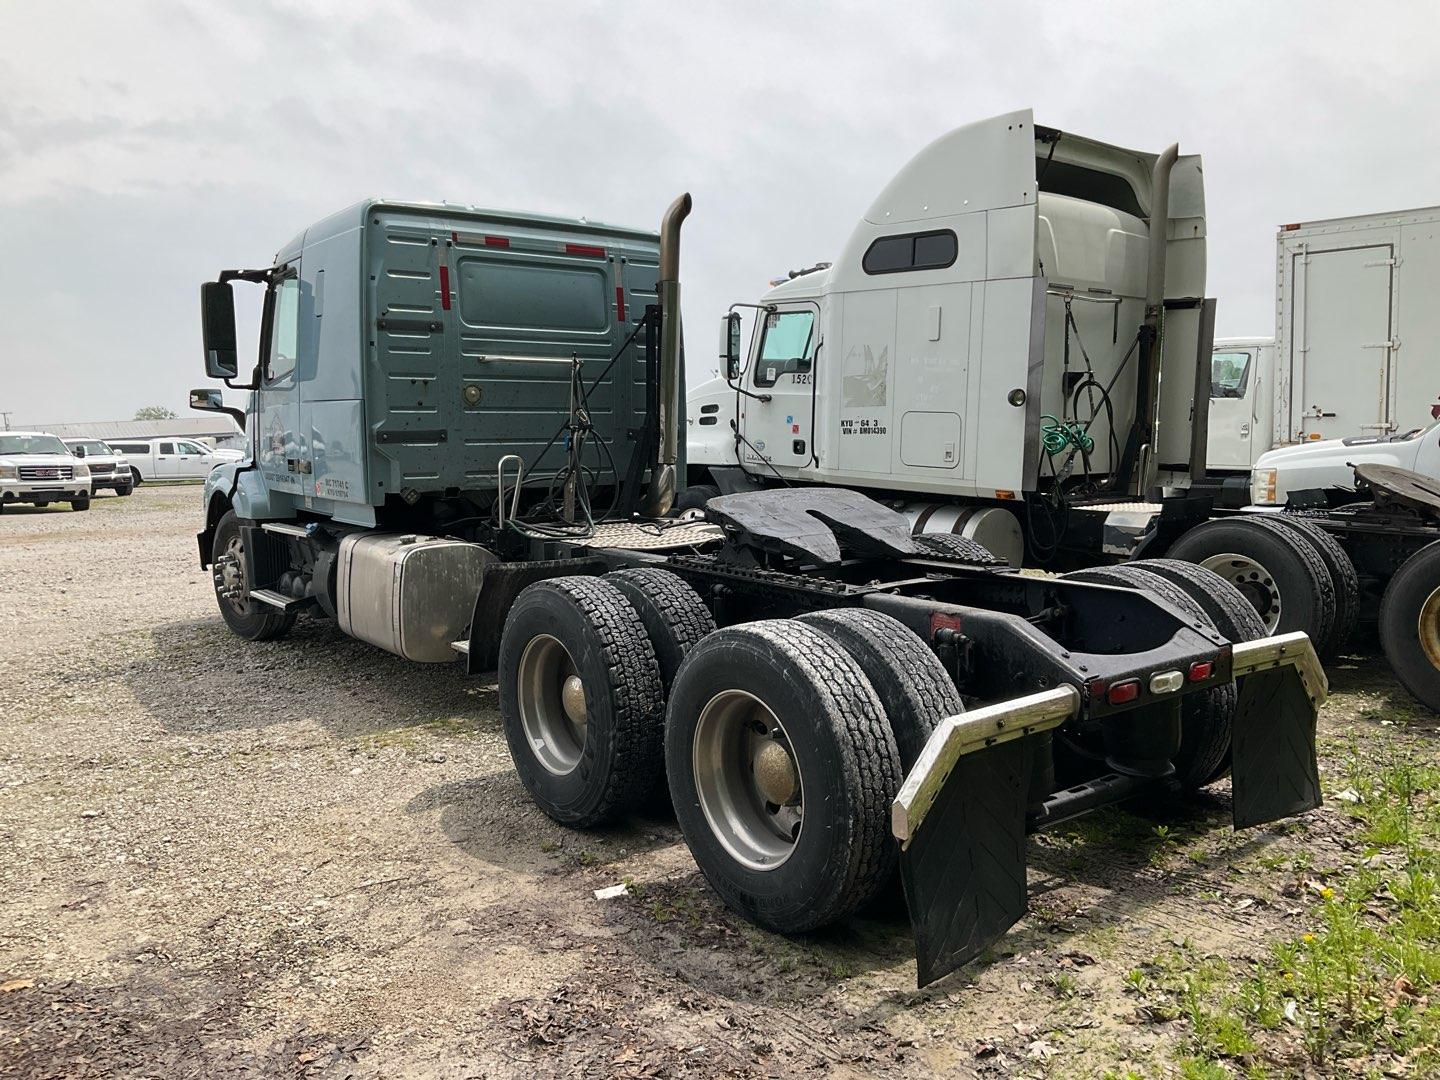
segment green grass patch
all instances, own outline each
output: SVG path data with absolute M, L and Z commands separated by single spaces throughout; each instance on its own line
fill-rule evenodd
M 1320 1069 L 1379 1073 L 1399 1062 L 1408 1076 L 1440 1073 L 1440 786 L 1440 762 L 1391 747 L 1377 761 L 1352 752 L 1345 787 L 1329 801 L 1360 823 L 1357 865 L 1325 882 L 1307 882 L 1313 925 L 1309 931 L 1274 946 L 1268 955 L 1242 968 L 1199 956 L 1185 946 L 1131 972 L 1125 980 L 1127 990 L 1144 999 L 1152 1010 L 1182 1016 L 1191 1032 L 1180 1063 L 1181 1076 L 1265 1076 L 1271 1067 L 1290 1073 L 1298 1063 L 1285 1056 L 1284 1045 L 1297 1035 L 1310 1064 Z

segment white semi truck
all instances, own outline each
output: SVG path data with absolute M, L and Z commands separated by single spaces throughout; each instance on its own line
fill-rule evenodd
M 1339 654 L 1362 612 L 1362 588 L 1378 601 L 1395 568 L 1387 561 L 1358 571 L 1326 523 L 1279 515 L 1214 521 L 1215 484 L 1208 483 L 1209 421 L 1217 412 L 1239 435 L 1245 398 L 1223 396 L 1217 411 L 1213 302 L 1205 297 L 1205 203 L 1200 158 L 1128 150 L 1037 125 L 1027 110 L 957 128 L 924 148 L 894 176 L 857 223 L 834 262 L 791 274 L 754 303 L 736 303 L 721 321 L 721 377 L 690 395 L 687 483 L 680 506 L 699 506 L 715 496 L 759 487 L 836 485 L 864 490 L 906 515 L 916 532 L 976 541 L 1013 565 L 1092 570 L 1099 564 L 1174 555 L 1219 573 L 1245 593 L 1269 631 L 1306 630 L 1323 657 Z M 1291 237 L 1319 235 L 1322 227 L 1286 229 L 1280 243 L 1301 296 L 1282 300 L 1282 322 L 1339 343 L 1339 329 L 1320 311 L 1330 268 L 1381 272 L 1394 284 L 1401 246 L 1428 251 L 1426 223 L 1404 222 L 1385 242 L 1358 229 L 1342 250 L 1293 254 Z M 1276 431 L 1308 436 L 1341 415 L 1340 406 L 1300 407 L 1325 385 L 1303 345 L 1285 362 L 1280 396 L 1293 404 L 1273 414 Z M 1429 601 L 1417 591 L 1432 578 L 1440 597 L 1440 548 L 1382 620 L 1392 661 Z M 1440 708 L 1440 598 L 1434 604 L 1436 662 L 1410 665 L 1406 685 L 1433 707 Z M 1394 392 L 1372 394 L 1375 414 L 1345 411 L 1342 423 L 1387 424 L 1403 415 Z M 1378 351 L 1394 386 L 1411 395 L 1425 374 L 1399 368 L 1394 334 Z M 1418 540 L 1436 538 L 1427 510 L 1403 550 L 1412 554 Z M 740 311 L 754 311 L 752 339 L 743 343 Z M 1292 355 L 1293 335 L 1275 351 Z

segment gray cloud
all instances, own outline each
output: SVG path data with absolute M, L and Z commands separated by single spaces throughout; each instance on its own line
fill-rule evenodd
M 1210 293 L 1219 297 L 1221 333 L 1271 331 L 1274 228 L 1279 222 L 1440 202 L 1440 150 L 1415 132 L 1440 87 L 1430 49 L 1440 22 L 1427 4 L 1217 3 L 1183 11 L 1166 5 L 942 4 L 723 5 L 601 4 L 450 5 L 325 3 L 56 3 L 0 6 L 0 408 L 31 421 L 116 418 L 157 401 L 183 412 L 185 388 L 200 383 L 196 286 L 221 266 L 260 264 L 306 223 L 367 195 L 460 201 L 651 225 L 674 193 L 689 188 L 697 199 L 683 260 L 692 364 L 707 368 L 712 318 L 734 299 L 753 299 L 771 276 L 836 254 L 858 215 L 906 158 L 941 131 L 976 118 L 1031 104 L 1042 122 L 1145 150 L 1174 142 L 1205 155 L 1210 237 Z

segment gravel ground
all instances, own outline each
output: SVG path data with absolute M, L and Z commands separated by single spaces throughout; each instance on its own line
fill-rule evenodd
M 1232 835 L 1224 786 L 1163 820 L 1112 813 L 1077 831 L 1032 841 L 1032 914 L 985 960 L 919 993 L 904 920 L 886 912 L 795 942 L 762 933 L 727 913 L 699 876 L 671 820 L 582 834 L 560 829 L 532 807 L 510 770 L 492 683 L 447 667 L 413 666 L 304 618 L 286 641 L 249 646 L 227 634 L 195 552 L 199 488 L 146 486 L 128 498 L 98 497 L 91 512 L 8 510 L 0 519 L 0 1007 L 0 1076 L 513 1076 L 1038 1075 L 1171 1074 L 1190 1035 L 1183 1018 L 1145 1014 L 1125 976 L 1138 964 L 1176 946 L 1239 961 L 1300 930 L 1312 914 L 1303 882 L 1351 859 L 1353 823 L 1329 806 L 1297 823 Z M 1331 670 L 1335 694 L 1321 722 L 1327 783 L 1349 770 L 1354 740 L 1405 739 L 1434 753 L 1435 718 L 1416 713 L 1380 665 L 1359 660 Z M 600 902 L 593 890 L 631 880 L 631 894 Z

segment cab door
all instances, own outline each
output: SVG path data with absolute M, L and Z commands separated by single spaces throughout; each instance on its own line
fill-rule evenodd
M 155 444 L 154 470 L 157 479 L 176 479 L 180 477 L 179 454 L 176 441 L 172 440 L 164 440 Z
M 785 303 L 758 319 L 745 386 L 754 397 L 742 397 L 740 410 L 741 460 L 750 472 L 768 472 L 767 464 L 777 469 L 800 470 L 811 466 L 815 459 L 813 420 L 817 360 L 823 349 L 821 312 L 818 304 L 808 301 Z
M 255 394 L 258 463 L 268 486 L 304 496 L 311 467 L 309 440 L 300 432 L 297 370 L 300 296 L 299 259 L 278 268 L 267 295 L 262 330 L 265 340 L 265 353 L 260 385 Z
M 202 478 L 208 474 L 209 469 L 206 459 L 206 452 L 197 444 L 188 440 L 175 440 L 175 475 L 179 478 L 187 479 Z
M 1242 471 L 1250 469 L 1257 453 L 1254 443 L 1256 419 L 1255 349 L 1229 347 L 1212 352 L 1206 465 L 1209 469 Z

